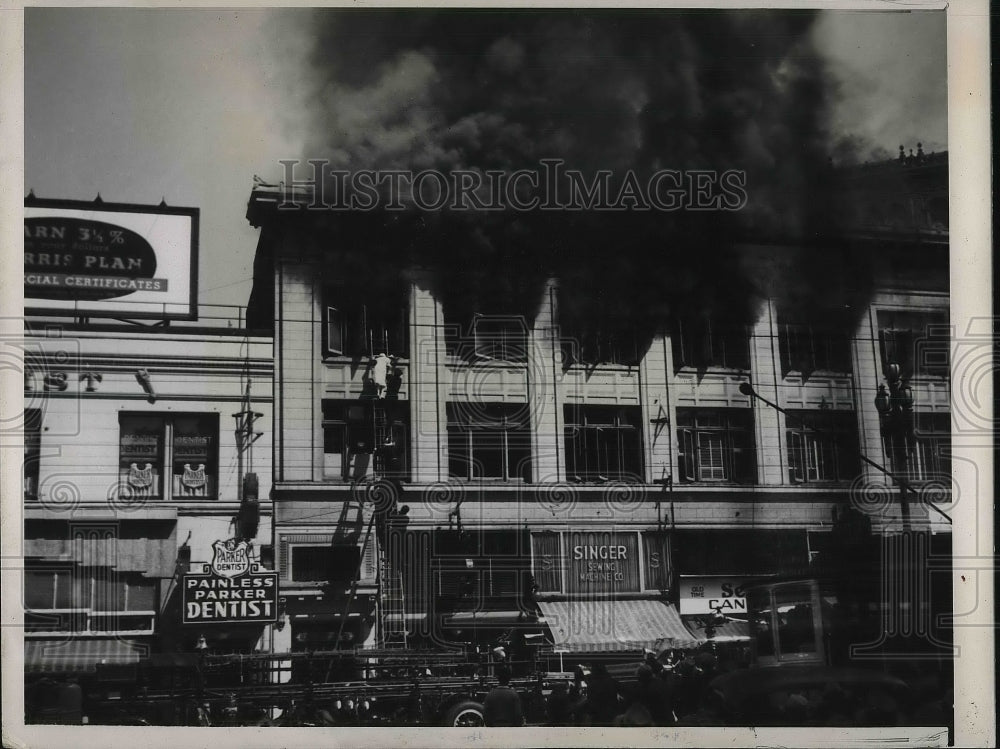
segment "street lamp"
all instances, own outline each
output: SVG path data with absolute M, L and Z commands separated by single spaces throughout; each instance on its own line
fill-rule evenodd
M 902 376 L 900 364 L 894 362 L 888 364 L 885 371 L 888 393 L 884 384 L 878 384 L 874 404 L 881 417 L 883 433 L 888 437 L 891 450 L 891 459 L 900 487 L 901 515 L 904 533 L 910 530 L 910 518 L 907 482 L 907 452 L 913 431 L 912 415 L 913 411 L 913 401 L 912 390 Z

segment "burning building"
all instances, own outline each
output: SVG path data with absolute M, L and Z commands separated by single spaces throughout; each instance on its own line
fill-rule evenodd
M 286 649 L 492 642 L 516 630 L 565 652 L 684 646 L 706 639 L 706 620 L 735 614 L 727 636 L 746 637 L 739 586 L 750 577 L 804 568 L 817 558 L 835 556 L 835 522 L 859 509 L 880 535 L 915 526 L 933 535 L 935 552 L 950 549 L 948 524 L 936 505 L 949 501 L 947 155 L 918 155 L 870 165 L 836 169 L 825 157 L 827 90 L 822 64 L 808 45 L 809 14 L 526 13 L 385 11 L 320 17 L 309 80 L 319 95 L 308 114 L 316 163 L 289 166 L 282 185 L 254 184 L 247 219 L 260 229 L 250 319 L 274 325 L 274 514 L 276 555 L 288 622 L 281 635 Z M 644 208 L 635 190 L 661 174 L 723 173 L 738 170 L 746 201 L 708 186 L 710 210 Z M 620 211 L 562 205 L 543 174 L 556 159 L 586 180 L 607 171 L 609 194 L 631 197 Z M 419 184 L 354 178 L 362 172 L 471 174 L 468 190 L 445 209 L 425 210 Z M 875 404 L 877 387 L 896 373 L 907 385 L 915 423 L 912 435 L 892 436 Z M 488 210 L 488 175 L 531 168 L 543 175 L 504 196 L 529 202 L 529 210 Z M 907 501 L 899 501 L 894 477 L 905 470 Z

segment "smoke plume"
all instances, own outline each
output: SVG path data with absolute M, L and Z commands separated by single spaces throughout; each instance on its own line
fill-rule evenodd
M 584 325 L 599 317 L 621 328 L 650 333 L 686 310 L 749 320 L 762 286 L 741 260 L 738 245 L 755 242 L 835 248 L 833 179 L 828 162 L 828 83 L 822 60 L 809 39 L 815 16 L 806 12 L 553 10 L 318 10 L 310 21 L 313 44 L 307 72 L 306 159 L 326 158 L 337 169 L 474 170 L 538 170 L 541 159 L 559 159 L 585 174 L 611 169 L 616 187 L 630 170 L 642 180 L 658 169 L 744 171 L 748 204 L 740 211 L 513 212 L 404 210 L 332 215 L 323 220 L 337 237 L 338 253 L 360 253 L 377 275 L 413 264 L 431 269 L 447 312 L 494 311 L 532 315 L 546 277 L 559 276 L 562 322 Z M 808 252 L 782 273 L 809 278 Z

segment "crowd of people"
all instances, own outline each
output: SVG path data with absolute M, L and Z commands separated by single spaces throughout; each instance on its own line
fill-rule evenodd
M 648 650 L 639 663 L 613 666 L 617 678 L 605 663 L 596 660 L 588 667 L 576 666 L 572 684 L 557 680 L 554 684 L 545 704 L 547 724 L 553 726 L 609 726 L 632 727 L 687 725 L 719 725 L 722 721 L 719 706 L 713 703 L 707 685 L 718 673 L 741 666 L 738 652 L 719 653 L 711 646 L 697 651 L 654 653 Z M 487 726 L 507 726 L 524 724 L 518 694 L 509 687 L 510 673 L 505 665 L 497 668 L 499 685 L 487 697 L 485 704 L 485 721 Z

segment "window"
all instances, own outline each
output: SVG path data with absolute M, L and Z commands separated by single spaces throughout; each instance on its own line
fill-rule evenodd
M 641 413 L 638 407 L 566 405 L 564 409 L 567 475 L 570 480 L 579 482 L 612 481 L 642 482 L 643 462 L 640 431 Z
M 912 481 L 926 481 L 934 479 L 946 481 L 950 481 L 951 469 L 951 450 L 950 415 L 946 413 L 925 413 L 919 412 L 914 415 L 914 426 L 913 437 L 909 441 L 906 457 L 906 468 L 907 478 Z M 896 461 L 898 453 L 894 438 L 883 432 L 883 437 L 886 453 L 892 461 Z
M 689 482 L 721 482 L 752 483 L 756 482 L 756 468 L 751 409 L 698 409 L 682 408 L 677 411 L 680 472 L 682 481 Z
M 779 311 L 778 318 L 779 345 L 781 360 L 782 372 L 786 374 L 791 371 L 797 371 L 805 377 L 816 371 L 851 372 L 850 323 L 846 320 L 805 323 L 793 323 L 788 321 L 788 316 Z
M 374 584 L 376 574 L 375 551 L 373 539 L 362 549 L 363 535 L 336 536 L 325 534 L 305 534 L 282 534 L 278 540 L 276 566 L 284 582 L 350 584 L 356 580 L 363 585 Z
M 673 352 L 675 368 L 680 368 L 685 366 L 700 369 L 711 367 L 719 367 L 745 370 L 749 368 L 749 341 L 746 326 L 702 318 L 677 319 L 674 326 L 673 345 Z
M 860 472 L 860 465 L 856 417 L 853 412 L 817 411 L 787 411 L 786 422 L 790 482 L 803 483 L 853 480 Z
M 24 445 L 23 490 L 25 499 L 37 499 L 39 476 L 41 428 L 42 413 L 40 409 L 25 409 L 24 414 Z
M 546 531 L 531 533 L 532 553 L 532 569 L 536 586 L 541 593 L 553 593 L 562 592 L 562 572 L 564 565 L 560 541 L 560 533 Z
M 324 331 L 326 355 L 335 356 L 368 357 L 383 353 L 404 357 L 408 356 L 408 327 L 405 304 L 399 307 L 378 309 L 375 305 L 358 304 L 330 306 L 326 307 Z
M 587 365 L 610 364 L 631 366 L 637 364 L 640 359 L 636 334 L 632 331 L 624 331 L 596 327 L 576 332 L 564 327 L 561 343 L 564 361 L 568 363 L 579 363 Z
M 928 375 L 945 376 L 949 375 L 949 352 L 950 340 L 948 311 L 904 311 L 878 310 L 877 315 L 883 372 L 889 363 L 899 363 L 903 379 L 915 375 Z
M 531 451 L 527 406 L 523 404 L 487 404 L 467 402 L 454 402 L 447 405 L 448 422 L 449 476 L 462 479 L 489 479 L 530 481 Z
M 409 410 L 407 401 L 367 400 L 324 400 L 322 405 L 324 440 L 324 478 L 347 481 L 361 478 L 373 471 L 384 477 L 409 480 Z
M 217 498 L 218 444 L 219 423 L 217 414 L 170 414 L 122 413 L 120 417 L 120 449 L 119 478 L 121 485 L 131 496 L 160 499 Z
M 291 580 L 297 582 L 329 582 L 349 584 L 357 578 L 360 572 L 361 550 L 356 544 L 341 544 L 339 545 L 295 545 L 291 547 Z
M 571 532 L 567 534 L 549 531 L 531 533 L 532 572 L 537 591 L 542 594 L 563 593 L 564 575 L 570 593 L 593 593 L 608 592 L 608 583 L 613 581 L 616 592 L 664 591 L 671 589 L 672 575 L 668 533 L 661 532 Z
M 642 536 L 645 576 L 645 589 L 662 591 L 669 590 L 672 582 L 671 577 L 669 542 L 669 535 L 664 532 L 643 532 Z
M 26 624 L 31 631 L 82 631 L 97 632 L 151 630 L 153 617 L 158 607 L 159 581 L 133 572 L 124 573 L 109 567 L 48 566 L 36 564 L 28 567 L 24 573 Z
M 512 315 L 488 315 L 480 313 L 475 313 L 469 318 L 458 320 L 447 318 L 446 345 L 448 353 L 465 359 L 492 360 L 511 362 L 523 362 L 527 360 L 528 325 L 522 316 Z

